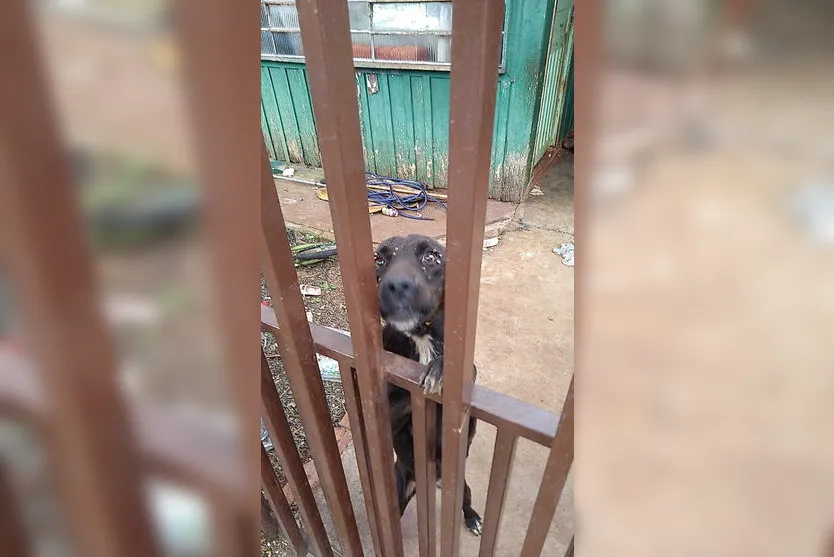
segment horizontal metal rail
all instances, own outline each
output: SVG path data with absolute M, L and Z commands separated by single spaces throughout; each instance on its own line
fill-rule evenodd
M 476 384 L 473 389 L 471 407 L 472 417 L 500 428 L 509 434 L 524 438 L 542 446 L 549 448 L 554 440 L 560 419 L 558 415 L 533 405 Z M 319 353 L 339 361 L 353 362 L 354 355 L 351 338 L 343 333 L 314 323 L 310 323 L 313 340 Z M 385 352 L 383 359 L 388 381 L 409 391 L 425 396 L 417 381 L 424 366 L 416 362 L 391 353 Z M 272 311 L 268 308 L 263 308 L 261 312 L 263 331 L 273 334 L 277 333 L 278 327 Z M 435 402 L 442 403 L 441 397 L 432 395 L 426 397 Z

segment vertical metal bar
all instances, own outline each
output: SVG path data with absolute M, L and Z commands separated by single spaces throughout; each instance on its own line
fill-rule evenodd
M 297 555 L 302 556 L 307 554 L 306 544 L 296 523 L 289 504 L 279 484 L 266 451 L 262 445 L 261 450 L 261 481 L 266 498 L 289 541 L 292 545 Z
M 494 555 L 497 544 L 497 537 L 514 456 L 517 440 L 515 435 L 499 427 L 496 438 L 491 469 L 485 514 L 484 532 L 480 544 L 479 557 L 490 557 Z
M 455 0 L 453 4 L 450 118 L 449 184 L 444 338 L 443 427 L 441 556 L 458 556 L 470 400 L 473 380 L 474 350 L 483 237 L 491 158 L 497 79 L 500 57 L 501 34 L 504 12 L 504 0 Z
M 262 244 L 266 281 L 274 302 L 273 307 L 279 327 L 276 335 L 285 368 L 304 426 L 315 465 L 321 479 L 321 485 L 331 511 L 344 555 L 362 556 L 361 543 L 349 492 L 316 358 L 316 354 L 297 277 L 278 195 L 271 171 L 265 145 L 262 141 L 261 208 Z
M 436 403 L 427 399 L 420 393 L 413 393 L 411 397 L 412 405 L 412 425 L 414 449 L 418 521 L 419 551 L 420 557 L 434 557 L 436 553 L 436 430 L 437 419 Z
M 289 427 L 288 421 L 280 400 L 265 356 L 261 352 L 261 378 L 262 416 L 280 463 L 288 482 L 296 497 L 303 522 L 311 536 L 313 548 L 319 557 L 333 557 L 333 552 L 315 500 Z M 273 299 L 278 300 L 277 296 L 273 294 Z
M 29 338 L 37 340 L 34 353 L 52 415 L 47 447 L 69 517 L 79 554 L 94 557 L 159 555 L 158 545 L 146 508 L 141 479 L 141 460 L 117 379 L 115 350 L 101 313 L 92 257 L 85 239 L 75 187 L 54 114 L 49 82 L 42 64 L 28 4 L 22 0 L 0 2 L 0 35 L 5 40 L 0 52 L 0 74 L 5 77 L 0 92 L 0 167 L 0 205 L 3 209 L 2 235 L 15 240 L 8 243 L 10 268 Z
M 572 536 L 568 547 L 565 554 L 565 557 L 574 557 L 574 536 Z
M 18 557 L 28 557 L 32 554 L 31 545 L 17 499 L 14 493 L 6 466 L 0 463 L 0 546 L 6 554 Z
M 527 533 L 521 552 L 521 557 L 535 557 L 541 554 L 563 488 L 570 470 L 573 459 L 574 421 L 574 382 L 572 378 L 562 411 L 556 435 L 551 445 L 550 453 L 533 510 Z
M 243 500 L 239 508 L 225 515 L 235 522 L 228 526 L 233 537 L 242 535 L 240 528 L 248 528 L 251 544 L 257 546 L 260 540 L 258 504 L 259 437 L 258 378 L 254 372 L 258 363 L 258 357 L 251 340 L 258 337 L 260 325 L 254 309 L 260 301 L 258 291 L 251 286 L 259 275 L 258 225 L 253 217 L 259 213 L 257 137 L 250 134 L 252 122 L 259 121 L 260 105 L 251 104 L 252 98 L 260 94 L 260 87 L 251 81 L 249 71 L 257 72 L 258 62 L 242 63 L 260 53 L 260 37 L 256 40 L 251 30 L 252 21 L 259 16 L 259 5 L 252 3 L 248 8 L 228 3 L 205 3 L 199 0 L 177 0 L 174 4 L 179 42 L 183 52 L 187 94 L 190 110 L 191 137 L 195 146 L 203 197 L 202 216 L 210 248 L 213 289 L 216 294 L 220 330 L 223 340 L 223 356 L 236 413 L 240 446 L 244 453 Z
M 356 355 L 356 368 L 367 437 L 367 446 L 384 557 L 402 556 L 403 552 L 392 460 L 393 450 L 387 399 L 387 386 L 382 363 L 382 347 L 376 289 L 376 279 L 367 202 L 364 161 L 358 109 L 347 3 L 339 0 L 300 0 L 297 5 L 308 70 L 308 76 L 325 176 L 331 201 L 330 205 L 345 290 L 350 327 Z
M 364 417 L 362 415 L 359 391 L 357 385 L 355 371 L 351 361 L 343 358 L 339 360 L 339 367 L 353 439 L 353 443 L 362 485 L 363 496 L 368 517 L 375 555 L 382 555 L 382 549 L 378 527 L 376 503 L 373 496 L 373 478 L 370 473 L 366 450 L 367 436 L 365 429 Z
M 265 495 L 262 494 L 261 499 L 261 531 L 264 537 L 269 541 L 273 541 L 279 537 L 283 537 L 281 528 L 271 508 L 270 504 Z M 262 482 L 262 489 L 263 487 L 263 480 Z

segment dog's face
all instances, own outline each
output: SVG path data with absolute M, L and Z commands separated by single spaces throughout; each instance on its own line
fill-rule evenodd
M 445 248 L 430 237 L 419 235 L 391 237 L 382 242 L 377 251 L 375 260 L 378 284 L 379 307 L 382 318 L 390 325 L 403 332 L 410 332 L 437 313 L 441 309 L 443 302 L 445 262 Z

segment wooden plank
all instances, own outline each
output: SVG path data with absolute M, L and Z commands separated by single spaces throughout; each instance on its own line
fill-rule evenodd
M 33 353 L 50 405 L 52 419 L 46 440 L 48 455 L 64 505 L 73 511 L 68 516 L 78 553 L 92 557 L 159 555 L 159 547 L 146 509 L 138 450 L 116 374 L 116 354 L 100 308 L 93 260 L 87 244 L 70 164 L 61 140 L 49 89 L 51 85 L 39 55 L 39 47 L 28 4 L 22 0 L 0 2 L 0 31 L 5 41 L 0 53 L 0 71 L 5 77 L 0 93 L 0 135 L 15 139 L 5 142 L 0 177 L 0 235 L 17 240 L 4 246 L 27 338 L 37 339 Z
M 297 555 L 304 557 L 307 553 L 307 547 L 293 515 L 288 501 L 281 488 L 266 451 L 262 445 L 261 450 L 261 480 L 265 496 L 275 516 Z
M 415 75 L 410 78 L 414 140 L 415 161 L 416 167 L 416 179 L 427 184 L 431 185 L 431 151 L 429 147 L 431 136 L 430 111 L 426 101 L 428 85 L 428 78 L 423 75 Z
M 307 165 L 321 167 L 321 157 L 318 144 L 316 124 L 312 109 L 307 80 L 307 71 L 305 67 L 301 66 L 297 68 L 290 68 L 286 69 L 288 83 L 298 126 L 302 146 L 304 154 L 304 161 Z
M 295 110 L 295 103 L 290 87 L 288 75 L 289 69 L 285 66 L 269 66 L 269 73 L 285 139 L 288 153 L 288 161 L 295 163 L 304 163 L 304 150 L 302 146 L 302 136 Z
M 373 497 L 374 489 L 366 448 L 367 438 L 365 422 L 362 415 L 360 397 L 353 365 L 352 359 L 341 357 L 338 361 L 350 424 L 354 442 L 353 444 L 361 481 L 363 496 L 369 523 L 375 555 L 382 555 L 382 548 L 380 534 L 378 528 L 379 522 L 377 518 L 378 512 L 376 502 Z
M 448 177 L 449 159 L 449 126 L 450 80 L 444 77 L 429 76 L 430 102 L 430 113 L 432 132 L 432 141 L 430 145 L 430 152 L 432 163 L 432 185 L 437 188 L 447 188 L 449 183 Z
M 411 79 L 409 75 L 393 74 L 388 77 L 388 89 L 390 99 L 396 169 L 396 177 L 403 179 L 416 180 L 415 140 L 414 138 L 415 118 L 412 110 Z
M 262 61 L 261 74 L 261 100 L 269 129 L 270 139 L 277 159 L 286 162 L 290 162 L 290 155 L 287 146 L 287 140 L 285 136 L 285 123 L 282 119 L 273 82 L 273 75 L 269 65 L 265 65 Z
M 436 403 L 425 398 L 421 392 L 412 393 L 412 420 L 415 466 L 417 506 L 418 518 L 418 535 L 419 553 L 421 557 L 434 557 L 436 553 L 436 440 L 437 409 Z
M 387 400 L 387 385 L 381 358 L 382 348 L 376 287 L 376 278 L 367 202 L 357 101 L 353 88 L 354 73 L 347 3 L 329 0 L 311 0 L 297 4 L 309 74 L 310 86 L 319 134 L 322 159 L 330 197 L 330 204 L 343 279 L 349 320 L 356 352 L 356 368 L 367 435 L 368 459 L 374 480 L 373 485 L 383 552 L 386 557 L 394 557 L 403 555 L 401 530 L 395 492 L 394 471 L 391 462 L 393 452 Z
M 506 428 L 499 428 L 496 437 L 491 468 L 484 520 L 484 530 L 480 545 L 479 557 L 490 557 L 494 555 L 497 545 L 497 538 L 513 462 L 517 440 L 516 436 L 508 432 Z
M 494 122 L 497 74 L 499 65 L 504 7 L 504 0 L 458 0 L 454 5 L 450 107 L 450 120 L 449 187 L 445 294 L 443 380 L 443 429 L 441 551 L 443 557 L 456 557 L 459 553 L 465 463 L 474 367 L 475 338 L 483 238 L 490 171 L 490 160 Z
M 272 133 L 268 124 L 264 107 L 263 102 L 261 104 L 261 127 L 265 142 L 267 146 L 268 152 L 271 160 L 281 160 L 276 155 L 274 144 L 272 140 Z
M 261 218 L 264 271 L 269 291 L 274 301 L 273 310 L 280 327 L 276 335 L 282 359 L 307 436 L 312 456 L 321 481 L 321 486 L 330 508 L 344 555 L 362 555 L 361 543 L 337 443 L 333 430 L 323 384 L 315 356 L 315 347 L 312 340 L 293 260 L 279 199 L 269 168 L 269 163 L 264 146 L 262 153 L 261 202 Z M 332 187 L 328 180 L 328 190 Z
M 562 411 L 556 436 L 551 446 L 548 460 L 533 509 L 532 515 L 521 552 L 521 557 L 538 557 L 541 553 L 563 489 L 573 461 L 574 425 L 574 382 L 572 378 Z
M 319 556 L 332 557 L 333 554 L 322 519 L 294 441 L 290 428 L 265 356 L 261 352 L 261 377 L 262 417 L 276 452 L 279 462 L 298 503 L 302 520 L 311 536 L 312 547 Z
M 370 126 L 373 130 L 373 146 L 376 172 L 381 175 L 396 176 L 396 163 L 393 128 L 391 121 L 392 116 L 387 73 L 379 73 L 366 73 L 364 86 L 369 110 L 368 114 Z M 378 90 L 374 93 L 368 90 L 367 82 L 368 78 L 377 80 Z

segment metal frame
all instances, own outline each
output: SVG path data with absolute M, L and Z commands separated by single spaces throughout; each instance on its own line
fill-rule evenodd
M 353 58 L 355 67 L 369 68 L 442 71 L 449 72 L 452 62 L 437 62 L 397 60 L 379 60 L 375 58 L 375 36 L 402 36 L 421 35 L 437 37 L 452 36 L 452 31 L 390 31 L 362 30 L 350 29 L 351 34 L 358 34 L 370 36 L 371 58 Z M 278 54 L 266 54 L 261 51 L 261 60 L 296 63 L 305 63 L 305 56 Z M 371 4 L 400 3 L 452 3 L 451 0 L 366 0 Z M 273 50 L 278 51 L 272 32 L 285 33 L 300 33 L 300 28 L 276 27 L 261 27 L 262 32 L 266 31 L 270 33 L 270 38 L 273 42 Z M 506 50 L 506 33 L 502 24 L 502 40 L 499 71 L 502 74 L 505 70 L 504 54 Z M 263 5 L 275 5 L 296 6 L 295 0 L 260 0 Z M 373 9 L 370 10 L 371 26 L 373 26 Z

